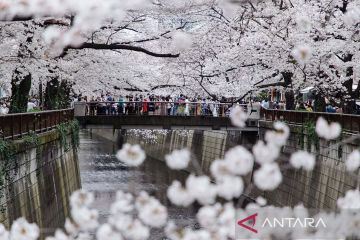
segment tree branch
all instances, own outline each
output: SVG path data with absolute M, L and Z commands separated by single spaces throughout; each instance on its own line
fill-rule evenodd
M 68 50 L 73 49 L 85 49 L 106 50 L 126 50 L 130 51 L 141 52 L 154 57 L 169 58 L 176 58 L 180 56 L 180 54 L 160 53 L 156 53 L 141 47 L 128 45 L 124 44 L 108 44 L 88 43 L 83 43 L 81 46 L 75 47 L 70 46 L 66 47 L 60 57 L 64 57 L 67 53 Z

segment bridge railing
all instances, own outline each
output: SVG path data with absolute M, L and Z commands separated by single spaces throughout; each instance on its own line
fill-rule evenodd
M 113 102 L 99 102 L 95 101 L 93 102 L 78 102 L 74 104 L 75 112 L 75 116 L 89 116 L 112 115 L 146 115 L 169 116 L 203 116 L 224 117 L 229 116 L 231 108 L 236 105 L 232 103 L 219 103 L 211 102 L 207 103 L 197 102 L 178 102 L 156 101 L 153 102 L 149 101 L 145 102 L 141 101 Z M 240 104 L 246 112 L 248 108 L 248 104 Z
M 74 118 L 74 109 L 65 109 L 61 110 L 43 111 L 41 112 L 31 113 L 9 114 L 0 116 L 0 138 L 5 139 L 14 139 L 19 138 L 32 132 L 37 133 L 45 132 L 54 129 L 58 124 L 70 121 Z
M 325 119 L 330 122 L 339 122 L 344 130 L 352 132 L 360 133 L 360 115 L 340 114 L 333 113 L 313 112 L 299 111 L 281 110 L 277 110 L 261 108 L 260 112 L 261 118 L 266 120 L 273 121 L 279 120 L 284 121 L 295 124 L 302 124 L 308 122 L 312 122 L 316 123 L 316 122 L 319 117 L 323 117 Z

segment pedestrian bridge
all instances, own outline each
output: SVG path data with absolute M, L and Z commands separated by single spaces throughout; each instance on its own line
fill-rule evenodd
M 163 108 L 162 104 L 169 104 L 166 102 L 159 102 L 158 111 L 143 113 L 141 107 L 144 103 L 132 102 L 126 104 L 134 104 L 131 108 L 118 109 L 117 104 L 101 103 L 76 103 L 74 106 L 75 112 L 75 116 L 79 122 L 81 127 L 87 129 L 109 128 L 114 129 L 170 129 L 174 130 L 178 129 L 197 130 L 230 130 L 239 129 L 232 125 L 229 116 L 229 111 L 232 106 L 231 104 L 217 104 L 212 108 L 216 113 L 210 111 L 205 113 L 198 110 L 196 106 L 190 111 L 187 114 L 173 111 L 170 116 L 168 111 L 161 111 L 160 108 Z M 258 121 L 260 117 L 260 105 L 249 106 L 243 105 L 241 106 L 248 112 L 249 116 L 246 126 L 240 131 L 258 131 Z

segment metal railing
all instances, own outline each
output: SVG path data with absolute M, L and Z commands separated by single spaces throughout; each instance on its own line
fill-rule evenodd
M 37 133 L 45 132 L 54 129 L 58 124 L 70 121 L 74 118 L 74 109 L 65 109 L 61 110 L 45 111 L 41 112 L 31 113 L 9 114 L 0 116 L 0 139 L 14 139 L 19 138 L 32 132 Z
M 89 116 L 112 115 L 146 115 L 169 116 L 202 116 L 225 117 L 229 115 L 231 108 L 236 104 L 230 103 L 224 103 L 210 102 L 206 103 L 200 102 L 182 102 L 146 101 L 148 102 L 140 101 L 116 102 L 99 102 L 95 101 L 93 102 L 78 102 L 74 104 L 75 112 L 75 116 Z M 245 111 L 247 111 L 247 104 L 241 104 Z
M 289 123 L 302 124 L 308 122 L 312 122 L 316 123 L 316 122 L 319 117 L 323 117 L 325 119 L 330 122 L 337 122 L 341 124 L 343 129 L 347 131 L 354 132 L 360 132 L 360 115 L 342 114 L 331 113 L 317 112 L 295 111 L 285 110 L 277 110 L 267 109 L 261 108 L 260 112 L 261 118 L 266 120 L 273 121 L 280 120 L 285 121 Z

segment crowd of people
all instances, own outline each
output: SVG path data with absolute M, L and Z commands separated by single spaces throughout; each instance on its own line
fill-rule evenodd
M 40 101 L 37 95 L 34 95 L 29 98 L 27 105 L 27 112 L 37 111 L 40 110 Z M 8 98 L 2 98 L 0 101 L 0 115 L 3 115 L 8 114 L 8 113 L 10 109 L 10 99 Z
M 109 93 L 96 97 L 92 96 L 90 100 L 87 96 L 75 98 L 73 102 L 86 102 L 86 114 L 89 115 L 159 115 L 180 116 L 201 115 L 216 116 L 228 114 L 229 109 L 232 105 L 231 103 L 227 104 L 221 103 L 219 101 L 208 98 L 195 97 L 191 98 L 182 94 L 175 96 L 136 95 L 130 95 L 115 97 Z
M 264 108 L 268 109 L 287 110 L 285 102 L 270 102 L 266 100 L 264 100 L 261 102 L 261 106 Z M 298 111 L 302 111 L 313 112 L 314 110 L 314 101 L 310 100 L 309 100 L 306 102 L 299 101 L 296 103 L 295 110 Z M 343 111 L 341 107 L 338 107 L 330 103 L 332 102 L 328 101 L 327 100 L 326 105 L 325 112 L 330 113 L 343 113 Z

